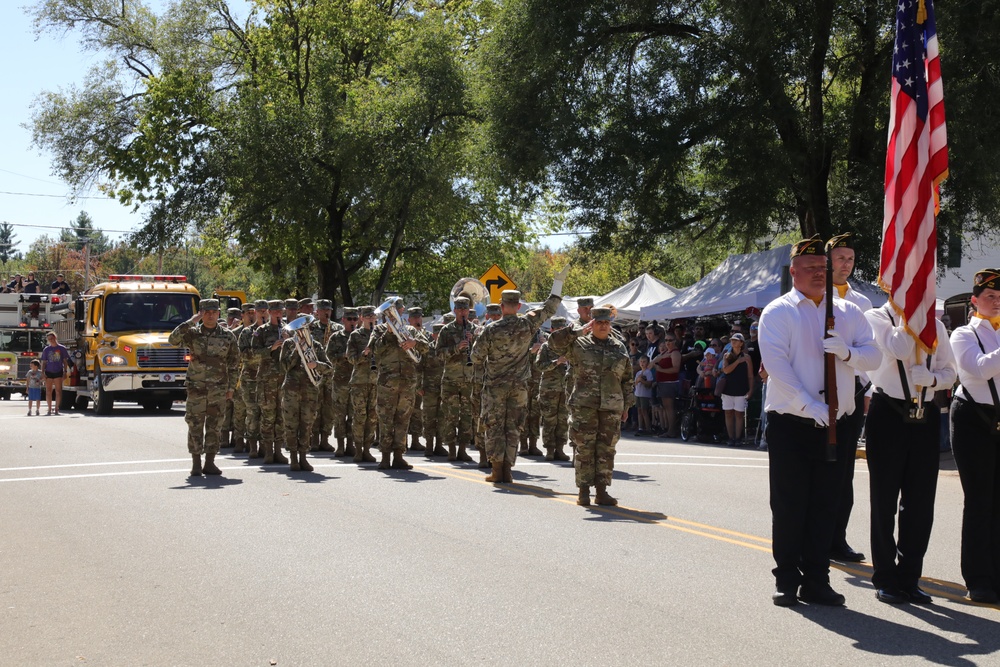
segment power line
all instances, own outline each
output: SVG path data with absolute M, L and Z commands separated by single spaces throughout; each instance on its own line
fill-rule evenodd
M 0 194 L 18 196 L 23 196 L 47 198 L 57 198 L 77 200 L 98 200 L 117 201 L 113 198 L 104 196 L 76 196 L 70 197 L 66 195 L 45 194 L 35 193 L 14 192 L 10 191 L 0 191 Z
M 56 185 L 64 185 L 57 182 L 31 176 L 17 172 L 0 168 L 0 172 L 6 173 L 28 179 L 44 183 Z
M 7 224 L 13 227 L 21 227 L 43 229 L 74 230 L 77 229 L 69 226 L 42 225 L 23 223 L 13 223 L 2 221 L 2 224 Z M 97 228 L 89 230 L 95 233 L 106 233 L 129 234 L 134 232 L 134 230 L 114 230 L 96 229 Z

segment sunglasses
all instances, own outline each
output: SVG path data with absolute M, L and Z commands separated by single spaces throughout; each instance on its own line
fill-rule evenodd
M 356 321 L 360 318 L 356 317 L 345 317 L 344 319 L 348 321 Z

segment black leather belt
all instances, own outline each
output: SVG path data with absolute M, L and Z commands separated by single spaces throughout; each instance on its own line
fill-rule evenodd
M 771 414 L 777 415 L 781 418 L 786 419 L 795 423 L 816 428 L 826 428 L 819 424 L 813 419 L 785 413 L 772 412 Z M 846 419 L 847 415 L 838 418 L 838 423 L 843 420 Z

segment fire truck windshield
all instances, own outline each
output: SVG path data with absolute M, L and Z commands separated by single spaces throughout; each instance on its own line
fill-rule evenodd
M 30 352 L 40 353 L 46 346 L 45 336 L 47 332 L 28 330 L 0 330 L 0 351 L 21 353 Z
M 107 332 L 139 331 L 150 332 L 170 332 L 179 324 L 193 316 L 195 303 L 193 295 L 186 293 L 123 293 L 110 293 L 106 296 L 104 327 Z

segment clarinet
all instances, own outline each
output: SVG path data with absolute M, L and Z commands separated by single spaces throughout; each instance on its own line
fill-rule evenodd
M 377 371 L 377 364 L 375 352 L 375 347 L 371 345 L 373 333 L 373 327 L 366 326 L 366 328 L 369 332 L 369 345 L 371 349 L 370 371 Z
M 469 367 L 473 366 L 473 363 L 471 355 L 471 351 L 472 345 L 470 340 L 467 350 L 467 355 L 466 366 Z M 467 317 L 463 323 L 463 335 L 464 339 L 468 340 L 469 334 L 469 325 Z

